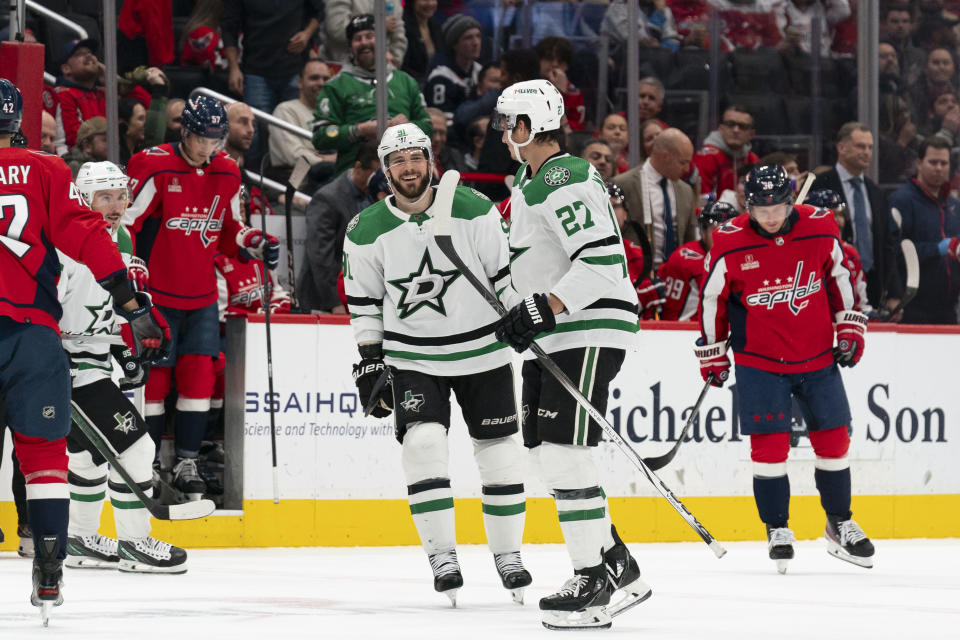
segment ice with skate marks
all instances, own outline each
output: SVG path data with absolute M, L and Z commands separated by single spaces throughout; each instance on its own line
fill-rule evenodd
M 576 611 L 542 610 L 542 625 L 548 629 L 558 631 L 576 630 L 607 629 L 612 626 L 612 617 L 607 611 L 605 606 L 595 606 Z

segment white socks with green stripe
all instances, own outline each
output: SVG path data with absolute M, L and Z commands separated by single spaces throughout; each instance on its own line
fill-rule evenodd
M 68 451 L 68 486 L 70 494 L 68 536 L 84 536 L 96 534 L 100 526 L 101 511 L 107 488 L 107 464 L 95 465 L 90 452 L 84 451 L 76 453 Z
M 111 468 L 109 482 L 110 495 L 119 540 L 134 540 L 146 537 L 150 534 L 150 515 L 140 500 L 126 484 L 120 475 Z M 118 456 L 118 460 L 130 476 L 147 495 L 152 497 L 152 463 L 156 446 L 149 435 L 145 433 L 133 444 Z
M 409 424 L 402 443 L 402 464 L 408 488 L 408 497 L 411 513 L 423 547 L 428 555 L 455 549 L 456 543 L 453 495 L 448 476 L 448 451 L 446 430 L 440 423 L 424 423 Z
M 561 445 L 545 442 L 539 446 L 539 463 L 544 484 L 554 495 L 561 528 L 574 569 L 580 569 L 601 564 L 604 547 L 610 536 L 610 525 L 604 493 L 599 486 L 599 478 L 591 448 L 571 445 Z
M 501 438 L 485 440 L 474 440 L 474 453 L 482 483 L 482 510 L 489 550 L 496 554 L 520 551 L 525 520 L 525 497 L 521 464 L 523 449 L 516 437 L 510 436 Z

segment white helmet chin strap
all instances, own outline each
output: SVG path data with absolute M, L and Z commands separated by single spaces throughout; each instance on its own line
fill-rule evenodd
M 520 153 L 520 148 L 528 145 L 534 140 L 534 133 L 530 130 L 530 134 L 525 142 L 521 143 L 516 142 L 513 138 L 513 128 L 508 133 L 508 138 L 509 142 L 513 148 L 516 156 L 515 160 L 523 164 L 524 161 Z

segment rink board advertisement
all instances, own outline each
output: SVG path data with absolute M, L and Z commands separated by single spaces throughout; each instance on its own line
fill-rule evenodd
M 357 545 L 418 544 L 409 511 L 392 419 L 365 418 L 350 372 L 358 356 L 350 327 L 338 318 L 274 317 L 272 336 L 274 395 L 267 393 L 266 338 L 262 317 L 252 317 L 246 327 L 243 412 L 243 509 L 192 523 L 158 523 L 158 529 L 194 546 Z M 960 395 L 955 391 L 953 363 L 960 361 L 960 332 L 925 333 L 903 326 L 894 331 L 871 325 L 865 355 L 857 367 L 842 372 L 853 415 L 851 457 L 855 517 L 873 537 L 960 537 Z M 678 456 L 658 475 L 719 540 L 761 539 L 764 535 L 753 500 L 749 440 L 740 433 L 736 409 L 735 378 L 722 389 L 711 389 Z M 691 346 L 697 337 L 692 324 L 666 324 L 656 330 L 644 323 L 636 352 L 630 353 L 612 386 L 606 418 L 641 456 L 663 455 L 675 442 L 702 385 Z M 637 541 L 695 540 L 695 535 L 629 460 L 606 441 L 594 451 L 611 512 L 625 538 Z M 469 438 L 454 400 L 449 441 L 451 482 L 457 502 L 458 538 L 463 542 L 483 542 L 479 479 Z M 792 491 L 791 524 L 800 538 L 822 535 L 823 517 L 813 480 L 813 453 L 799 417 L 788 469 Z M 554 505 L 530 466 L 526 480 L 528 499 L 525 539 L 530 542 L 561 541 Z M 273 505 L 269 404 L 275 408 L 280 504 Z M 0 499 L 9 501 L 9 465 L 2 465 Z M 0 514 L 13 515 L 12 503 L 0 503 Z

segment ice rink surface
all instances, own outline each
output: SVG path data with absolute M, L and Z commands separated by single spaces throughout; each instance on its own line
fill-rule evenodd
M 433 592 L 428 563 L 420 547 L 191 550 L 189 573 L 179 576 L 122 574 L 112 571 L 65 569 L 65 605 L 54 610 L 49 629 L 41 628 L 38 610 L 28 604 L 29 562 L 11 553 L 0 553 L 0 639 L 40 638 L 211 639 L 266 638 L 468 640 L 503 640 L 568 634 L 546 630 L 540 626 L 537 599 L 560 586 L 570 573 L 566 549 L 557 545 L 526 545 L 522 552 L 534 579 L 523 606 L 514 605 L 500 584 L 486 547 L 462 545 L 459 550 L 465 581 L 454 610 L 445 596 Z M 763 640 L 960 639 L 960 540 L 879 540 L 876 568 L 865 570 L 827 556 L 824 540 L 798 542 L 796 558 L 785 576 L 778 575 L 760 542 L 729 543 L 727 557 L 719 560 L 701 543 L 630 544 L 654 593 L 651 599 L 614 620 L 613 629 L 578 633 L 573 637 L 627 637 L 639 639 Z

